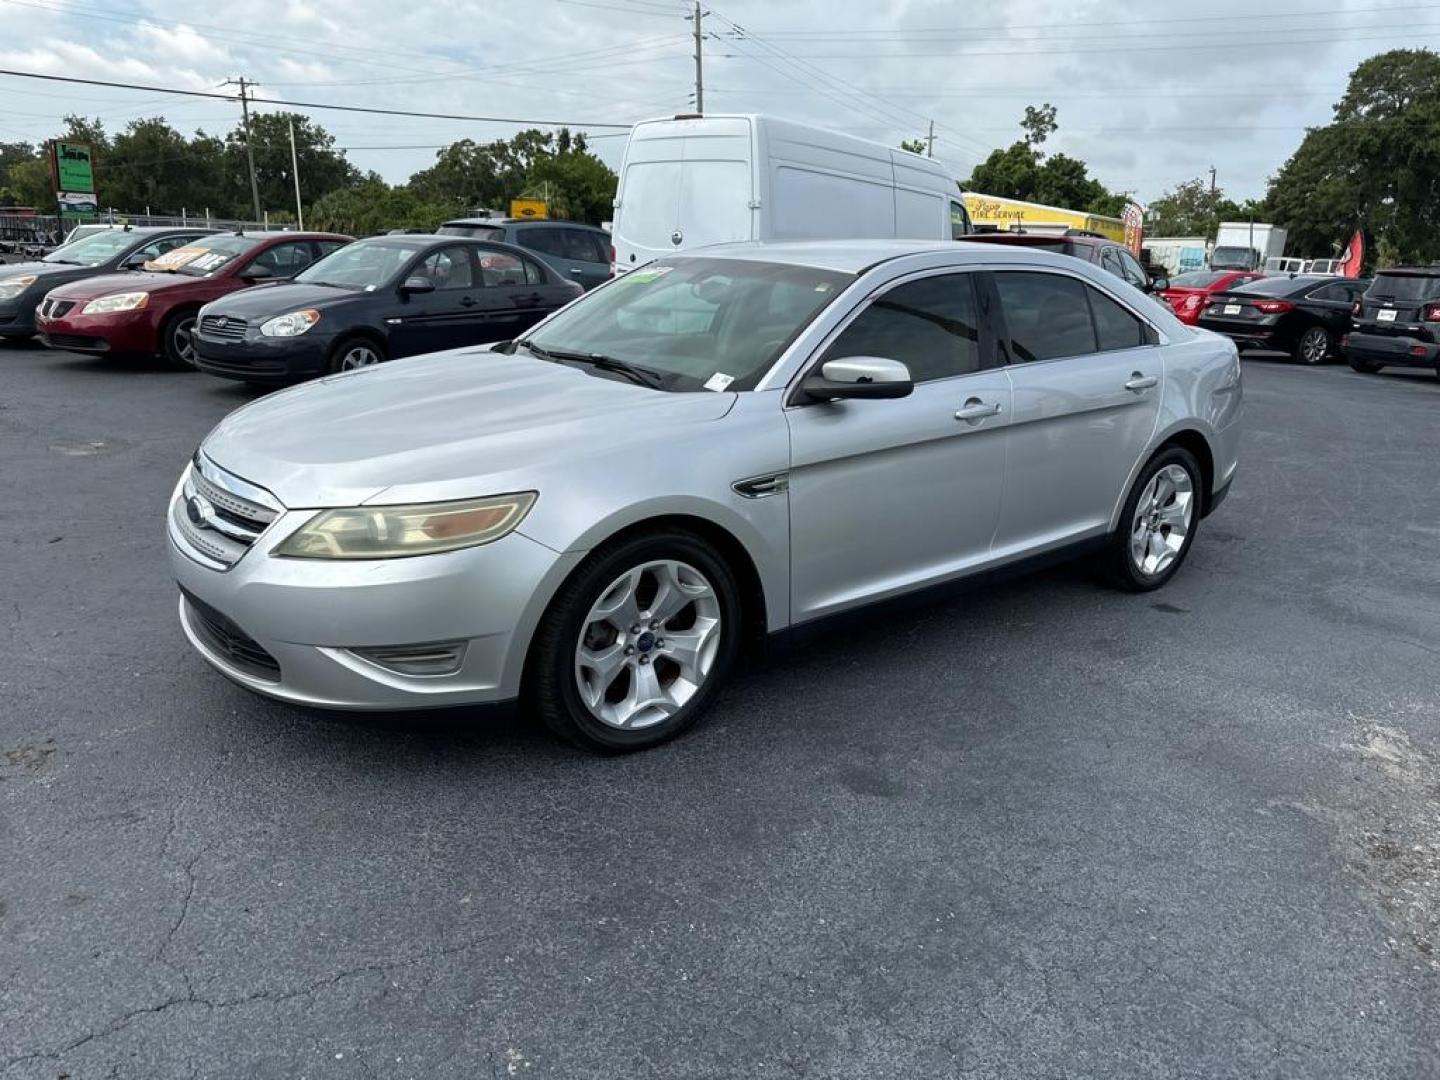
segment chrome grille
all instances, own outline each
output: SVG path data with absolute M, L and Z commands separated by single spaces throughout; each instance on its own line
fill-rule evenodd
M 201 562 L 218 569 L 225 569 L 237 562 L 282 511 L 281 505 L 268 493 L 226 473 L 197 453 L 171 508 L 171 519 L 175 533 Z
M 244 320 L 231 317 L 207 315 L 200 320 L 200 332 L 209 337 L 218 339 L 237 340 L 244 337 L 246 329 Z

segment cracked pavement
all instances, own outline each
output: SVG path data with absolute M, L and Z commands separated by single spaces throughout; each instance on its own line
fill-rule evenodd
M 659 751 L 626 758 L 585 757 L 505 713 L 354 717 L 304 711 L 255 698 L 208 670 L 183 644 L 164 558 L 163 507 L 180 467 L 205 431 L 252 392 L 197 375 L 12 347 L 0 349 L 0 460 L 8 512 L 0 516 L 0 1032 L 0 1080 L 204 1077 L 1081 1077 L 1394 1078 L 1439 1076 L 1440 971 L 1433 953 L 1440 834 L 1437 542 L 1440 538 L 1440 380 L 1245 359 L 1249 431 L 1234 495 L 1202 528 L 1188 567 L 1162 593 L 1136 598 L 1102 590 L 1076 567 L 864 619 L 780 651 L 733 688 L 700 731 Z

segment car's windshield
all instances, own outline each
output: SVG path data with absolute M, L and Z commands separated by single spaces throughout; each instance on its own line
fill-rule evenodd
M 425 241 L 395 237 L 373 240 L 363 240 L 348 245 L 316 261 L 294 278 L 296 282 L 372 291 L 392 280 L 417 252 L 429 246 Z
M 853 280 L 852 274 L 801 266 L 744 260 L 674 257 L 635 270 L 559 313 L 525 339 L 550 353 L 613 357 L 668 377 L 665 389 L 750 390 L 812 317 Z
M 443 224 L 436 232 L 440 235 L 456 236 L 494 240 L 504 240 L 504 229 L 498 226 L 457 222 Z
M 1211 260 L 1213 266 L 1219 268 L 1249 268 L 1255 263 L 1256 255 L 1253 249 L 1237 246 L 1217 246 L 1212 253 Z
M 1366 294 L 1369 298 L 1408 301 L 1419 301 L 1440 297 L 1440 275 L 1431 276 L 1419 274 L 1399 274 L 1379 273 Z
M 88 266 L 96 266 L 105 263 L 134 244 L 138 238 L 135 233 L 122 230 L 105 230 L 82 238 L 67 244 L 45 256 L 44 261 L 54 263 L 65 263 Z
M 206 237 L 164 253 L 144 264 L 147 271 L 165 272 L 194 277 L 208 277 L 258 245 L 262 240 L 258 237 L 229 235 Z
M 1176 276 L 1170 280 L 1173 287 L 1202 289 L 1209 287 L 1230 276 L 1228 272 L 1200 271 L 1193 271 Z

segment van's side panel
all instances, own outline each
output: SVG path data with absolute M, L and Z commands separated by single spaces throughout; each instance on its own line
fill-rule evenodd
M 883 238 L 894 237 L 893 171 L 887 148 L 833 132 L 766 118 L 763 122 L 765 171 L 769 193 L 762 222 L 762 239 Z
M 910 239 L 947 239 L 951 237 L 949 202 L 952 198 L 959 201 L 959 187 L 938 162 L 902 151 L 890 150 L 894 173 L 895 191 L 895 237 Z

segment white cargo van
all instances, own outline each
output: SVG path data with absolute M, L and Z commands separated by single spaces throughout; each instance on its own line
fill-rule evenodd
M 612 235 L 617 272 L 624 272 L 664 254 L 735 241 L 866 238 L 954 239 L 972 231 L 957 182 L 933 159 L 840 133 L 760 115 L 708 115 L 642 121 L 632 128 L 621 168 Z

